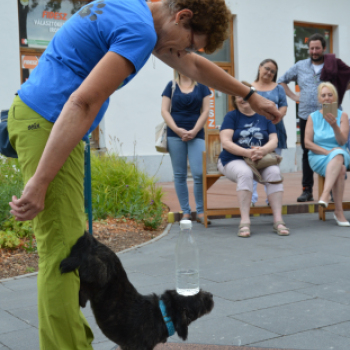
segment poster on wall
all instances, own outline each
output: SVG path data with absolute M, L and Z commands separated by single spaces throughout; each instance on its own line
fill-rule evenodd
M 45 49 L 55 34 L 64 24 L 64 23 L 82 7 L 92 1 L 90 0 L 18 0 L 20 47 L 39 48 Z

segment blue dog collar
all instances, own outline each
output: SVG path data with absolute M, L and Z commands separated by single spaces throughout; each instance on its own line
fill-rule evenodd
M 164 302 L 161 300 L 159 300 L 159 306 L 162 313 L 163 318 L 168 330 L 168 335 L 169 337 L 175 334 L 174 324 L 173 323 L 171 319 L 171 317 L 167 316 L 166 308 Z

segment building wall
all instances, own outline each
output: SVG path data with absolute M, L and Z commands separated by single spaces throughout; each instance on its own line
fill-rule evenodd
M 293 27 L 294 21 L 334 25 L 333 40 L 333 52 L 350 66 L 350 26 L 348 16 L 350 12 L 350 0 L 334 0 L 331 6 L 328 0 L 296 0 L 292 1 L 278 0 L 267 0 L 263 2 L 255 0 L 246 0 L 242 1 L 226 0 L 234 16 L 234 27 L 235 77 L 240 80 L 254 81 L 259 63 L 264 59 L 269 57 L 275 59 L 279 65 L 279 76 L 294 64 Z M 127 157 L 137 158 L 140 165 L 151 175 L 155 174 L 162 181 L 172 181 L 172 171 L 169 156 L 156 153 L 154 146 L 154 135 L 155 125 L 163 120 L 160 113 L 162 91 L 172 78 L 173 70 L 153 56 L 134 80 L 125 87 L 112 95 L 110 105 L 105 117 L 101 124 L 100 145 Z M 0 12 L 0 45 L 2 49 L 0 71 L 0 109 L 8 108 L 13 98 L 13 93 L 18 89 L 20 80 L 17 13 L 17 4 L 14 0 L 5 2 L 5 10 Z M 295 103 L 288 98 L 289 108 L 284 120 L 288 136 L 288 150 L 283 152 L 282 172 L 293 172 L 300 168 L 300 156 L 296 157 L 296 130 Z M 343 104 L 344 110 L 350 112 L 350 93 L 346 92 Z
M 0 12 L 0 55 L 1 59 L 0 70 L 0 109 L 8 109 L 10 106 L 14 97 L 14 94 L 18 89 L 20 85 L 20 73 L 19 50 L 18 18 L 17 7 L 17 1 L 11 0 L 1 4 L 2 8 Z

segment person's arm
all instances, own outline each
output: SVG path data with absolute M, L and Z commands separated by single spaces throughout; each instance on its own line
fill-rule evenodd
M 287 111 L 288 105 L 285 91 L 283 87 L 279 85 L 277 85 L 278 97 L 278 101 L 277 105 L 280 112 L 282 116 L 283 119 Z
M 44 205 L 47 188 L 65 162 L 71 152 L 81 140 L 91 126 L 102 105 L 106 100 L 134 70 L 133 64 L 123 57 L 113 52 L 108 52 L 99 62 L 77 90 L 73 92 L 64 106 L 56 122 L 53 127 L 36 171 L 32 178 L 27 183 L 20 199 L 17 199 L 14 195 L 10 205 L 12 209 L 10 213 L 15 216 L 16 220 L 24 221 L 33 219 L 38 213 L 44 209 Z
M 244 148 L 236 144 L 232 141 L 233 133 L 234 135 L 234 130 L 230 129 L 225 129 L 220 131 L 220 139 L 223 149 L 224 149 L 230 153 L 239 156 L 247 157 L 251 157 L 252 150 Z
M 192 53 L 179 57 L 175 54 L 170 52 L 161 55 L 154 52 L 153 54 L 169 66 L 177 70 L 181 73 L 204 85 L 211 87 L 226 94 L 244 97 L 250 92 L 250 88 L 242 84 L 215 64 L 207 59 L 196 54 Z M 276 123 L 281 120 L 281 116 L 274 103 L 262 97 L 256 93 L 253 93 L 249 99 L 249 102 L 254 111 L 262 115 Z
M 260 147 L 254 147 L 252 151 L 251 160 L 256 161 L 263 158 L 264 156 L 273 151 L 277 148 L 278 142 L 278 140 L 277 133 L 275 132 L 269 134 L 269 140 L 264 146 Z
M 171 103 L 171 99 L 166 96 L 162 96 L 161 114 L 165 122 L 169 128 L 173 131 L 181 138 L 187 133 L 187 130 L 178 127 L 175 122 L 170 113 Z
M 340 126 L 338 126 L 336 117 L 331 114 L 332 113 L 326 113 L 328 114 L 324 116 L 324 118 L 330 125 L 333 129 L 337 143 L 341 146 L 347 143 L 348 139 L 349 129 L 349 125 L 348 116 L 347 114 L 343 112 L 341 116 Z
M 281 107 L 278 109 L 282 116 L 283 119 L 286 114 L 287 110 L 287 106 L 282 106 L 284 107 Z
M 305 144 L 305 148 L 312 151 L 313 153 L 323 155 L 327 155 L 333 150 L 327 150 L 322 147 L 321 147 L 314 143 L 314 138 L 313 121 L 310 115 L 307 120 L 306 126 L 305 129 L 305 136 L 304 140 Z
M 292 81 L 296 81 L 297 80 L 298 70 L 297 64 L 296 64 L 291 67 L 291 68 L 287 70 L 287 72 L 278 79 L 277 83 L 281 85 L 284 89 L 287 96 L 296 102 L 299 102 L 299 96 L 290 90 L 290 89 L 287 84 L 288 84 Z
M 297 102 L 299 102 L 299 95 L 298 95 L 291 91 L 288 85 L 284 83 L 280 83 L 280 85 L 284 88 L 286 95 L 294 101 Z
M 188 133 L 184 136 L 183 141 L 187 141 L 193 139 L 204 126 L 206 122 L 209 115 L 210 105 L 210 95 L 203 98 L 201 113 L 193 129 L 187 132 Z

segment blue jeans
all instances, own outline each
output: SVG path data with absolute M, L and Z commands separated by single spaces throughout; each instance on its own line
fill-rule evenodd
M 257 181 L 253 180 L 253 190 L 251 202 L 254 204 L 258 201 L 257 185 L 258 183 Z M 276 148 L 275 151 L 278 155 L 281 155 L 282 153 L 282 149 L 280 148 Z M 268 199 L 266 197 L 266 204 L 269 205 Z M 266 191 L 266 185 L 265 187 L 265 193 Z
M 171 159 L 173 170 L 175 187 L 181 208 L 184 214 L 191 214 L 191 210 L 189 204 L 189 199 L 187 183 L 187 158 L 188 156 L 191 171 L 194 181 L 194 195 L 196 203 L 196 208 L 197 214 L 203 213 L 203 192 L 202 183 L 203 179 L 202 172 L 202 153 L 205 149 L 205 143 L 203 139 L 196 138 L 186 142 L 183 142 L 180 138 L 174 137 L 168 137 L 168 148 Z

